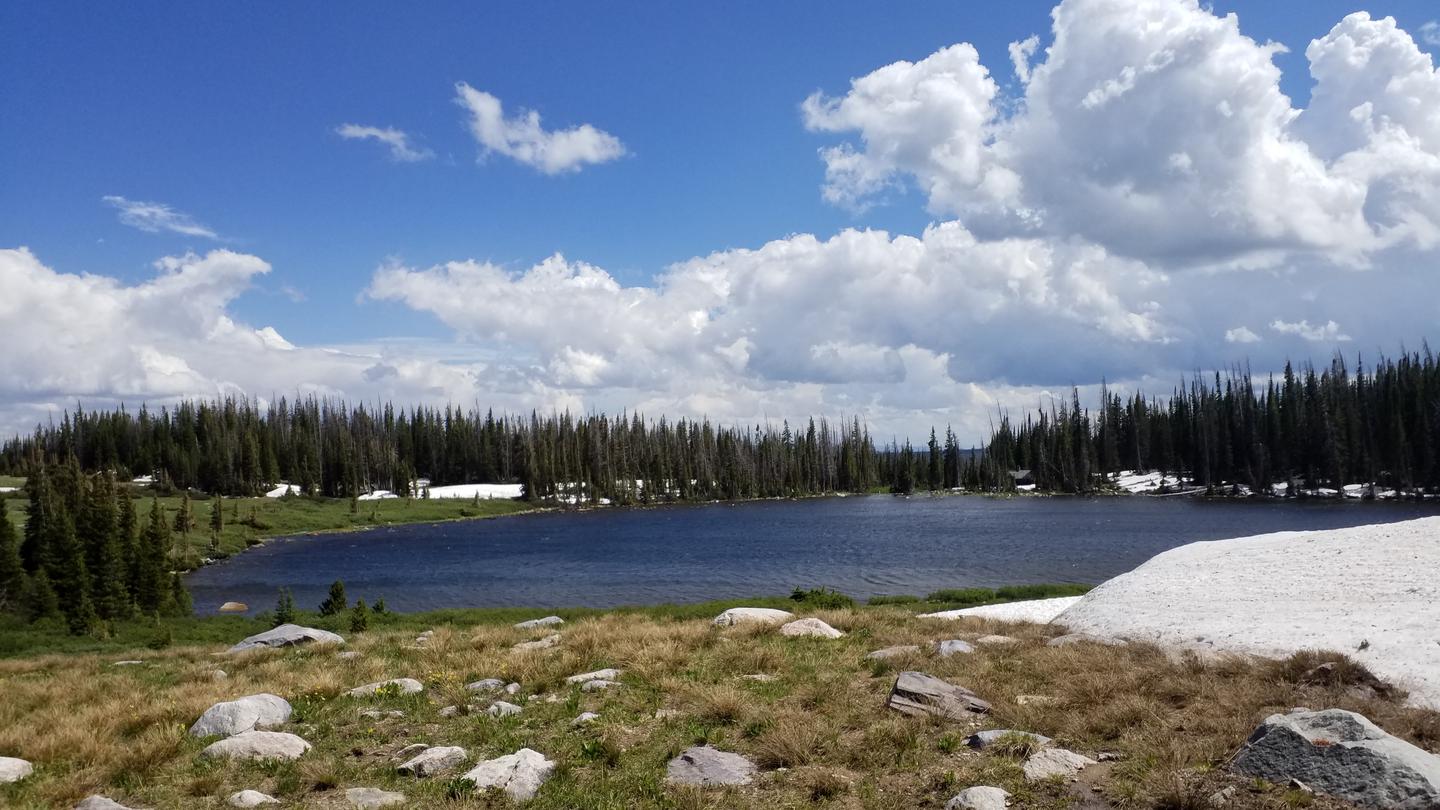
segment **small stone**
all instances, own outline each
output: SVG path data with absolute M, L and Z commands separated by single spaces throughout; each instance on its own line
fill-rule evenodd
M 767 608 L 739 607 L 729 609 L 721 613 L 712 621 L 715 626 L 732 626 L 750 622 L 768 624 L 780 624 L 794 618 L 794 614 L 782 610 Z
M 662 708 L 656 710 L 653 718 L 662 721 L 681 717 L 683 713 L 679 710 L 670 708 Z
M 249 610 L 247 603 L 228 601 L 220 606 L 219 613 L 243 613 Z
M 516 651 L 529 651 L 549 649 L 560 643 L 562 637 L 558 634 L 553 634 L 539 640 L 521 642 L 513 645 L 512 649 Z
M 93 795 L 83 800 L 76 805 L 75 810 L 134 810 L 127 806 L 100 795 Z
M 1233 786 L 1228 786 L 1211 794 L 1206 801 L 1212 807 L 1221 808 L 1228 807 L 1238 792 L 1237 788 Z
M 216 669 L 209 672 L 208 674 L 211 680 L 216 680 L 216 681 L 228 679 L 228 674 L 223 670 Z
M 194 737 L 221 736 L 231 736 L 247 731 L 277 727 L 288 721 L 292 713 L 292 707 L 287 701 L 273 694 L 263 693 L 215 704 L 205 711 L 189 729 L 189 734 Z
M 836 639 L 845 636 L 843 632 L 834 628 L 818 618 L 811 617 L 789 622 L 780 628 L 781 635 L 792 637 L 814 637 L 830 639 Z
M 430 746 L 424 743 L 416 743 L 405 746 L 395 753 L 396 758 L 406 759 L 421 751 L 428 749 Z
M 970 643 L 966 641 L 958 639 L 939 640 L 936 644 L 936 653 L 938 657 L 947 658 L 957 654 L 967 654 L 975 652 L 975 647 Z
M 296 760 L 311 748 L 310 744 L 294 734 L 280 732 L 260 731 L 247 731 L 216 742 L 202 750 L 201 754 L 206 757 L 251 760 Z
M 460 715 L 462 711 L 461 707 L 457 705 L 450 705 L 442 708 L 438 711 L 438 715 L 443 718 L 451 718 Z
M 405 803 L 405 797 L 402 793 L 387 791 L 371 787 L 364 787 L 360 788 L 350 788 L 345 791 L 345 797 L 350 805 L 361 810 L 373 810 Z
M 268 804 L 279 804 L 278 800 L 264 793 L 249 788 L 232 794 L 227 798 L 227 802 L 231 807 L 240 808 L 251 808 Z
M 5 756 L 0 756 L 0 784 L 5 784 L 17 782 L 33 774 L 33 764 L 23 759 Z
M 493 717 L 500 717 L 516 715 L 520 714 L 524 710 L 520 706 L 503 701 L 495 701 L 485 710 L 487 714 Z
M 1022 706 L 1032 705 L 1041 706 L 1055 705 L 1059 702 L 1058 698 L 1052 696 L 1040 695 L 1017 695 L 1015 699 L 1016 704 Z
M 504 688 L 504 692 L 509 695 L 517 695 L 523 690 L 520 684 L 516 682 L 512 682 L 507 684 Z
M 1029 757 L 1022 766 L 1026 781 L 1035 782 L 1057 777 L 1067 779 L 1073 777 L 1086 767 L 1097 764 L 1096 760 L 1062 748 L 1045 748 Z
M 336 657 L 341 660 L 352 660 L 360 658 L 362 654 L 358 651 L 344 651 L 337 653 Z
M 367 710 L 360 713 L 360 717 L 371 720 L 398 719 L 405 717 L 405 712 L 397 710 Z
M 514 802 L 526 802 L 532 799 L 537 791 L 554 772 L 556 764 L 538 752 L 528 748 L 523 748 L 514 753 L 482 762 L 460 778 L 470 782 L 480 789 L 497 788 L 503 790 Z
M 464 748 L 457 746 L 439 746 L 425 749 L 398 767 L 397 771 L 403 774 L 423 778 L 432 776 L 452 770 L 463 764 L 469 755 Z
M 1039 746 L 1048 745 L 1052 740 L 1045 736 L 1028 732 L 1005 729 L 992 729 L 974 733 L 964 741 L 967 746 L 974 749 L 983 750 L 1002 738 L 1011 735 L 1029 740 Z
M 362 697 L 374 695 L 382 690 L 394 689 L 398 694 L 416 694 L 424 691 L 424 686 L 420 681 L 410 678 L 398 678 L 368 684 L 349 690 L 348 694 L 353 697 Z
M 950 799 L 945 806 L 945 810 L 1005 810 L 1010 794 L 1001 788 L 990 786 L 973 786 L 965 789 Z
M 721 751 L 707 745 L 689 748 L 667 763 L 667 783 L 706 786 L 746 785 L 751 783 L 757 767 L 746 758 L 738 754 Z
M 470 683 L 466 685 L 466 689 L 471 691 L 488 692 L 499 691 L 505 688 L 505 681 L 495 678 L 487 678 Z
M 1017 639 L 1008 636 L 991 634 L 983 636 L 977 639 L 976 643 L 983 645 L 1010 645 L 1018 643 Z
M 571 722 L 572 727 L 579 727 L 594 723 L 600 719 L 600 715 L 596 713 L 587 711 L 580 714 Z
M 741 676 L 743 679 L 763 683 L 770 683 L 779 680 L 777 676 L 771 674 L 761 673 L 756 674 L 749 674 Z
M 865 657 L 869 660 L 884 660 L 919 653 L 921 647 L 913 645 L 902 645 L 884 648 L 870 652 Z
M 528 629 L 549 626 L 555 626 L 565 623 L 561 617 L 551 615 L 541 618 L 524 621 L 512 625 L 518 629 Z
M 583 673 L 566 678 L 566 683 L 571 684 L 580 684 L 588 681 L 599 680 L 617 680 L 621 675 L 623 671 L 613 668 L 604 669 Z
M 122 660 L 120 661 L 113 662 L 112 666 L 119 667 L 144 665 L 142 660 Z

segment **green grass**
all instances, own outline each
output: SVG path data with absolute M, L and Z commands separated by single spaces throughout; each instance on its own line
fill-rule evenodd
M 14 487 L 18 488 L 24 486 L 26 478 L 17 476 L 0 475 L 0 487 Z

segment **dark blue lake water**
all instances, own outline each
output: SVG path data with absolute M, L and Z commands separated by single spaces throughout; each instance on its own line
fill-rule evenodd
M 384 599 L 390 608 L 405 611 L 458 607 L 600 607 L 786 594 L 794 587 L 829 586 L 861 599 L 880 594 L 923 594 L 938 588 L 1057 582 L 1097 583 L 1133 568 L 1158 552 L 1186 543 L 1287 530 L 1333 528 L 1440 514 L 1435 504 L 1250 502 L 1208 501 L 1189 498 L 1018 498 L 870 496 L 524 515 L 490 520 L 394 527 L 354 533 L 283 538 L 187 575 L 198 613 L 212 612 L 229 599 L 268 609 L 281 586 L 291 588 L 299 605 L 318 605 L 332 580 L 344 580 L 349 598 Z

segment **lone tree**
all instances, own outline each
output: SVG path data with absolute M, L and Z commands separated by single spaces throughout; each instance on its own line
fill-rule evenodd
M 353 633 L 360 633 L 368 630 L 369 611 L 364 600 L 359 598 L 352 610 L 350 620 L 350 631 Z
M 274 616 L 274 626 L 293 623 L 295 619 L 295 610 L 293 596 L 288 588 L 280 588 Z
M 345 592 L 343 581 L 337 580 L 330 587 L 328 597 L 319 605 L 319 611 L 322 616 L 331 616 L 336 615 L 347 608 L 348 602 Z

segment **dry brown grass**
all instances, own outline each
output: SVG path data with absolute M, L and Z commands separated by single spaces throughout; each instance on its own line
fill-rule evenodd
M 349 646 L 363 655 L 349 662 L 318 648 L 215 657 L 211 648 L 184 648 L 119 656 L 50 656 L 0 663 L 0 753 L 28 758 L 40 766 L 35 778 L 0 791 L 0 806 L 65 807 L 93 791 L 153 807 L 219 807 L 231 791 L 256 787 L 303 806 L 338 806 L 343 787 L 367 784 L 405 791 L 416 807 L 491 807 L 491 798 L 451 796 L 445 780 L 405 781 L 393 773 L 395 751 L 412 741 L 464 745 L 474 758 L 498 756 L 526 744 L 551 756 L 562 768 L 530 808 L 773 807 L 898 808 L 939 807 L 960 787 L 995 783 L 1014 793 L 1019 807 L 1063 807 L 1072 801 L 1065 786 L 1026 786 L 1019 770 L 1023 750 L 970 751 L 956 742 L 976 727 L 1013 728 L 1044 734 L 1077 751 L 1118 755 L 1086 795 L 1115 807 L 1189 808 L 1227 784 L 1244 789 L 1242 806 L 1285 808 L 1302 799 L 1225 776 L 1222 765 L 1264 716 L 1296 706 L 1349 708 L 1432 751 L 1440 744 L 1440 714 L 1409 708 L 1341 656 L 1313 653 L 1280 662 L 1170 655 L 1147 645 L 1046 647 L 1048 628 L 978 621 L 937 622 L 888 608 L 816 613 L 850 635 L 838 640 L 789 639 L 757 624 L 719 630 L 704 622 L 612 615 L 571 622 L 558 630 L 565 641 L 551 651 L 513 652 L 512 644 L 557 630 L 521 631 L 506 626 L 438 627 L 429 644 L 416 648 L 413 633 L 360 635 Z M 316 745 L 298 764 L 207 763 L 184 730 L 211 703 L 263 691 L 280 694 L 297 707 L 293 729 Z M 993 703 L 994 712 L 972 726 L 904 717 L 883 709 L 896 667 L 920 669 L 972 689 Z M 702 741 L 750 756 L 763 770 L 755 786 L 723 791 L 679 790 L 663 786 L 665 760 Z M 485 676 L 517 681 L 524 687 L 519 718 L 438 717 L 440 706 L 487 703 L 463 684 Z M 403 676 L 420 678 L 428 688 L 422 696 L 357 700 L 344 695 L 354 685 Z M 931 641 L 999 633 L 1020 641 L 942 660 L 929 652 Z M 624 688 L 589 695 L 563 683 L 570 674 L 611 666 L 625 670 Z M 863 658 L 870 649 L 916 644 L 924 650 L 881 668 Z M 404 710 L 405 718 L 376 722 L 358 717 L 367 707 Z M 576 730 L 569 721 L 585 709 L 601 713 L 601 722 Z M 113 659 L 143 658 L 140 667 L 111 667 Z M 778 676 L 772 683 L 741 678 L 757 672 Z M 679 710 L 679 717 L 654 719 L 662 706 Z M 1314 676 L 1315 666 L 1334 660 L 1337 665 Z

